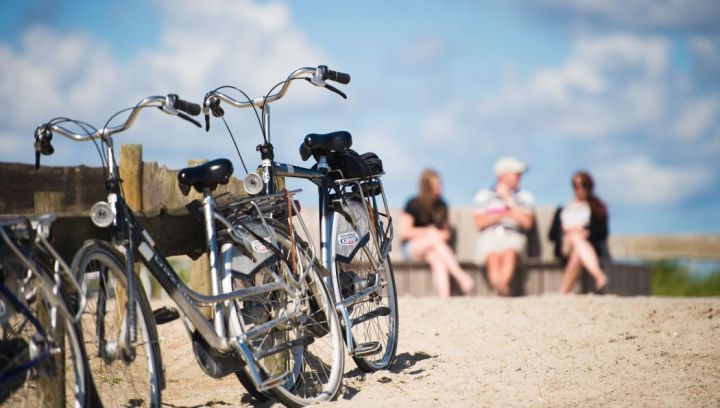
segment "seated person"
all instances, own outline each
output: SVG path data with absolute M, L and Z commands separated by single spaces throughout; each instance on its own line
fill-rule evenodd
M 476 262 L 486 265 L 488 279 L 495 292 L 502 296 L 510 295 L 510 285 L 516 266 L 518 256 L 525 254 L 528 232 L 534 224 L 534 216 L 533 212 L 534 200 L 532 194 L 519 188 L 522 175 L 529 168 L 526 164 L 513 157 L 502 157 L 495 162 L 494 169 L 497 181 L 494 187 L 477 191 L 474 200 L 476 205 L 475 224 L 479 231 L 476 243 Z
M 564 261 L 565 266 L 563 279 L 559 291 L 564 294 L 571 292 L 580 275 L 583 267 L 595 278 L 596 293 L 604 293 L 608 280 L 599 263 L 599 257 L 609 257 L 606 242 L 608 235 L 608 213 L 605 204 L 594 195 L 594 183 L 590 173 L 579 171 L 572 176 L 572 184 L 575 198 L 556 210 L 549 235 L 550 240 L 555 241 L 555 254 Z
M 421 259 L 428 263 L 431 270 L 433 282 L 440 296 L 447 297 L 451 295 L 450 284 L 450 275 L 457 280 L 463 294 L 469 294 L 474 286 L 473 278 L 461 268 L 453 252 L 448 243 L 451 238 L 451 232 L 448 220 L 448 206 L 441 197 L 441 182 L 439 174 L 431 170 L 426 170 L 421 174 L 419 194 L 408 202 L 400 219 L 399 231 L 404 250 L 410 259 Z

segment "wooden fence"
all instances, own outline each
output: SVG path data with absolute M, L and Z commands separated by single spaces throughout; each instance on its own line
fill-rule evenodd
M 95 202 L 106 199 L 103 183 L 105 178 L 104 169 L 81 166 L 73 167 L 44 167 L 35 171 L 31 165 L 15 163 L 0 163 L 0 213 L 28 214 L 41 211 L 39 205 L 53 195 L 35 194 L 39 192 L 62 193 L 53 197 L 62 201 L 57 205 L 65 210 L 53 226 L 59 238 L 54 243 L 62 255 L 69 259 L 87 238 L 107 238 L 107 232 L 92 225 L 87 215 L 88 210 Z M 152 162 L 143 162 L 141 146 L 136 145 L 121 146 L 120 164 L 126 198 L 133 208 L 137 209 L 141 220 L 154 238 L 161 251 L 169 256 L 184 255 L 196 258 L 204 253 L 204 232 L 201 223 L 187 213 L 183 207 L 198 195 L 183 196 L 177 187 L 176 171 Z M 667 254 L 666 258 L 720 259 L 720 236 L 612 236 L 610 243 L 611 251 L 616 255 L 657 260 Z M 556 291 L 561 277 L 561 268 L 552 258 L 550 245 L 545 238 L 553 208 L 547 207 L 536 210 L 541 246 L 541 257 L 527 261 L 517 292 L 530 295 Z M 475 229 L 472 225 L 472 208 L 452 208 L 451 217 L 458 234 L 457 252 L 464 266 L 478 282 L 475 295 L 488 294 L 481 267 L 473 263 Z M 405 261 L 399 251 L 399 242 L 395 241 L 393 254 L 398 290 L 401 295 L 425 296 L 433 293 L 429 270 L 425 265 Z M 650 269 L 645 265 L 609 264 L 607 269 L 610 280 L 609 292 L 624 295 L 650 295 Z M 317 209 L 303 208 L 304 220 L 308 223 L 312 234 L 317 234 Z M 228 185 L 220 187 L 217 193 L 229 192 L 243 194 L 241 182 L 234 178 Z M 202 259 L 191 265 L 192 275 L 202 275 Z M 392 210 L 394 218 L 400 214 L 400 210 Z

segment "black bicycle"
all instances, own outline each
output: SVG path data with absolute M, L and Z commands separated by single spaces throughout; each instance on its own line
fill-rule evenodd
M 133 269 L 137 255 L 177 305 L 191 339 L 197 361 L 206 374 L 218 378 L 234 373 L 254 392 L 266 392 L 288 405 L 302 405 L 336 396 L 343 372 L 342 338 L 331 295 L 323 281 L 323 270 L 313 253 L 296 235 L 292 228 L 292 193 L 286 192 L 258 197 L 236 198 L 231 203 L 235 210 L 232 223 L 218 211 L 213 192 L 217 186 L 228 182 L 233 172 L 232 164 L 224 158 L 178 171 L 178 181 L 181 191 L 187 195 L 192 188 L 203 194 L 202 202 L 195 200 L 187 208 L 203 220 L 211 283 L 211 295 L 198 294 L 184 284 L 124 200 L 113 150 L 113 135 L 129 129 L 142 109 L 151 106 L 198 124 L 187 115 L 199 115 L 200 106 L 183 101 L 175 95 L 146 97 L 136 105 L 122 125 L 97 130 L 82 122 L 59 118 L 38 127 L 35 134 L 37 155 L 52 153 L 52 134 L 60 134 L 76 141 L 99 140 L 106 148 L 106 154 L 101 156 L 108 173 L 106 183 L 109 201 L 96 203 L 91 210 L 91 218 L 96 225 L 108 229 L 111 241 L 88 240 L 75 256 L 73 267 L 86 289 L 88 301 L 82 324 L 86 339 L 94 339 L 87 346 L 96 391 L 104 406 L 160 406 L 164 377 L 154 315 Z M 212 317 L 208 319 L 200 311 L 199 306 L 212 306 Z M 83 130 L 77 133 L 67 129 L 68 122 Z M 292 383 L 289 389 L 277 386 Z
M 24 217 L 0 220 L 0 406 L 59 407 L 86 407 L 88 402 L 87 397 L 88 369 L 81 331 L 74 323 L 78 321 L 85 306 L 85 299 L 67 264 L 61 258 L 48 241 L 53 215 L 30 218 Z
M 258 174 L 251 172 L 246 176 L 246 185 L 252 186 L 248 189 L 259 196 L 273 194 L 278 190 L 277 177 L 301 178 L 309 180 L 318 186 L 319 199 L 320 245 L 322 263 L 329 272 L 326 284 L 333 289 L 336 309 L 340 316 L 347 349 L 360 369 L 367 372 L 388 368 L 395 359 L 398 337 L 398 305 L 393 272 L 389 256 L 393 234 L 392 221 L 381 179 L 383 172 L 381 160 L 373 152 L 360 155 L 350 149 L 353 140 L 349 132 L 342 131 L 325 134 L 308 134 L 299 148 L 303 161 L 313 157 L 317 162 L 312 168 L 308 168 L 276 162 L 270 135 L 270 104 L 282 98 L 294 80 L 304 80 L 316 86 L 326 88 L 346 98 L 345 94 L 325 81 L 331 80 L 343 84 L 349 83 L 350 76 L 321 65 L 315 68 L 299 68 L 263 96 L 252 98 L 236 87 L 222 86 L 205 94 L 203 106 L 208 131 L 210 115 L 222 118 L 225 113 L 220 104 L 224 102 L 235 108 L 254 108 L 264 140 L 257 148 L 261 156 L 262 163 Z M 234 90 L 244 97 L 239 100 L 220 92 L 226 89 Z

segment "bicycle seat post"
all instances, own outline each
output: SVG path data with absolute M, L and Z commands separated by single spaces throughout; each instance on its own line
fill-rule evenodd
M 215 226 L 215 203 L 213 198 L 211 189 L 206 186 L 203 190 L 203 212 L 205 224 L 206 240 L 206 247 L 210 269 L 211 295 L 216 296 L 220 294 L 221 282 L 218 267 L 218 253 L 217 236 Z M 226 337 L 222 307 L 222 303 L 216 303 L 213 308 L 214 310 L 214 327 L 217 335 L 222 338 Z

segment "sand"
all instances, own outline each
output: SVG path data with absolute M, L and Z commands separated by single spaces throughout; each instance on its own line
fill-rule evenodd
M 369 374 L 361 373 L 348 358 L 344 385 L 336 401 L 319 404 L 330 406 L 605 406 L 720 406 L 720 299 L 634 298 L 547 295 L 539 297 L 506 299 L 496 298 L 400 298 L 400 339 L 397 359 L 391 370 Z M 219 380 L 205 376 L 195 362 L 182 323 L 176 321 L 159 327 L 168 385 L 163 394 L 164 405 L 175 407 L 221 406 L 257 406 L 233 375 Z

